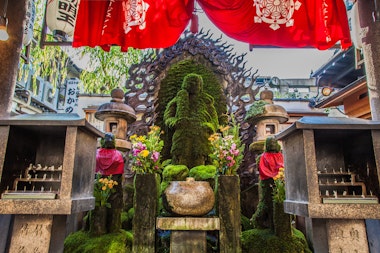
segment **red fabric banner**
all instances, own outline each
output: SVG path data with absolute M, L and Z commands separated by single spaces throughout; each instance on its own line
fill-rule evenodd
M 81 0 L 80 2 L 74 35 L 73 47 L 88 46 L 101 46 L 104 50 L 108 51 L 111 45 L 120 45 L 122 51 L 127 51 L 129 47 L 138 48 L 163 48 L 171 46 L 175 44 L 191 19 L 194 6 L 194 0 Z
M 240 41 L 259 46 L 272 46 L 292 48 L 307 47 L 312 47 L 320 49 L 327 49 L 340 42 L 342 48 L 348 48 L 351 44 L 350 34 L 348 25 L 346 8 L 343 0 L 198 0 L 199 4 L 213 23 L 228 36 Z M 111 45 L 120 45 L 125 52 L 129 47 L 140 48 L 165 48 L 175 44 L 191 19 L 194 6 L 194 0 L 80 0 L 73 42 L 73 47 L 101 45 L 107 51 Z
M 351 44 L 346 8 L 342 0 L 232 0 L 197 0 L 209 18 L 218 28 L 231 38 L 254 45 L 267 46 L 274 46 L 291 48 L 306 47 L 314 47 L 320 49 L 328 49 L 340 41 L 342 48 L 348 48 Z

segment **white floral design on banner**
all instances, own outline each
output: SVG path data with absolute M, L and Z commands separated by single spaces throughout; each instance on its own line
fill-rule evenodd
M 145 29 L 146 25 L 146 20 L 145 22 L 146 14 L 146 13 L 150 5 L 146 3 L 142 0 L 129 0 L 125 2 L 123 2 L 123 8 L 125 15 L 125 20 L 126 20 L 123 26 L 125 34 L 126 34 L 131 30 L 133 26 L 138 26 L 141 30 Z
M 301 4 L 298 0 L 294 1 L 295 0 L 253 0 L 253 6 L 256 6 L 256 12 L 257 16 L 254 16 L 254 22 L 257 23 L 262 23 L 262 22 L 270 24 L 270 29 L 276 30 L 280 28 L 280 25 L 284 24 L 288 27 L 294 25 L 294 19 L 292 18 L 295 10 L 297 10 L 300 8 Z

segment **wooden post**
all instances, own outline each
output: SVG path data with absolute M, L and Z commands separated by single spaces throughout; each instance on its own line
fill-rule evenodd
M 135 184 L 134 204 L 135 214 L 133 220 L 133 229 L 134 239 L 132 251 L 135 253 L 155 253 L 155 242 L 156 220 L 158 204 L 158 187 L 156 181 L 156 174 L 150 174 L 140 175 L 136 174 L 135 179 L 134 186 Z
M 380 120 L 380 57 L 379 59 L 380 51 L 380 17 L 376 16 L 376 11 L 380 12 L 374 8 L 376 7 L 373 1 L 359 0 L 358 3 L 359 15 L 362 38 L 363 46 L 362 50 L 364 58 L 368 91 L 370 103 L 372 118 L 374 120 Z M 377 1 L 377 5 L 379 5 L 379 0 L 374 0 Z
M 0 65 L 1 63 L 0 72 L 0 117 L 6 117 L 10 116 L 12 107 L 12 99 L 14 95 L 15 88 L 21 49 L 24 29 L 23 29 L 26 16 L 26 0 L 20 0 L 16 1 L 9 1 L 7 10 L 8 28 L 9 39 L 6 41 L 0 41 Z M 0 1 L 0 6 L 3 7 L 4 1 Z M 2 14 L 2 8 L 1 10 L 1 16 Z
M 240 182 L 238 176 L 218 176 L 218 189 L 217 193 L 218 203 L 218 213 L 220 220 L 220 228 L 219 241 L 220 253 L 236 253 L 241 252 L 241 221 L 240 198 Z

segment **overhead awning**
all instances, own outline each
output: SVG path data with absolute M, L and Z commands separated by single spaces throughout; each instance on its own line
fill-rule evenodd
M 295 47 L 314 47 L 322 50 L 330 48 L 338 43 L 344 48 L 348 48 L 351 44 L 350 34 L 348 25 L 346 8 L 343 0 L 269 0 L 265 1 L 259 0 L 196 0 L 208 17 L 221 31 L 231 38 L 254 45 L 262 46 Z M 110 46 L 115 45 L 121 46 L 122 51 L 127 51 L 129 47 L 138 48 L 165 48 L 175 44 L 193 17 L 194 5 L 194 0 L 81 0 L 78 12 L 74 35 L 73 47 L 88 46 L 100 46 L 105 50 L 109 50 Z

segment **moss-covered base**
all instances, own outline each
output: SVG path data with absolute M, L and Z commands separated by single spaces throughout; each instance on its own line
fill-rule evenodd
M 274 234 L 272 230 L 268 229 L 253 229 L 242 232 L 242 252 L 247 253 L 305 253 L 312 253 L 308 246 L 305 238 L 303 234 L 298 229 L 293 229 L 293 236 L 285 238 L 278 237 Z
M 89 233 L 84 231 L 79 231 L 71 234 L 65 239 L 64 246 L 64 253 L 121 253 L 119 252 L 127 253 L 132 252 L 132 248 L 133 236 L 131 232 L 123 230 L 119 230 L 121 231 L 117 233 L 106 234 L 101 236 L 95 237 L 91 237 Z

